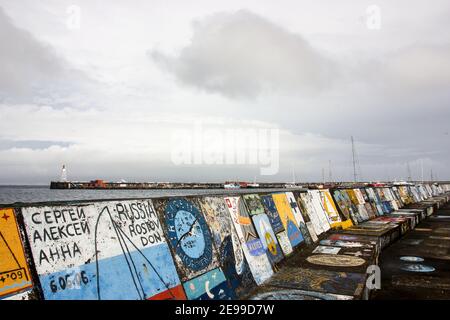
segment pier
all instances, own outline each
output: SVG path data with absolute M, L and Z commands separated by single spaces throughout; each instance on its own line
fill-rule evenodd
M 272 300 L 357 300 L 398 298 L 397 293 L 405 297 L 421 299 L 435 298 L 450 299 L 450 275 L 448 267 L 450 240 L 449 214 L 450 184 L 438 183 L 341 183 L 333 186 L 313 185 L 287 189 L 269 190 L 260 189 L 212 191 L 206 194 L 186 196 L 104 200 L 29 203 L 13 204 L 0 208 L 0 222 L 2 262 L 0 266 L 0 299 L 89 300 L 117 299 L 226 300 L 235 299 Z

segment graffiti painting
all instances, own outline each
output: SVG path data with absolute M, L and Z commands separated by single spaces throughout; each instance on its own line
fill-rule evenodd
M 316 214 L 319 218 L 320 224 L 321 222 L 321 227 L 324 232 L 328 231 L 331 228 L 329 220 L 327 215 L 322 204 L 321 197 L 321 192 L 318 190 L 308 190 L 307 193 L 310 194 L 311 198 L 311 202 L 315 210 Z
M 161 221 L 164 221 L 164 230 L 181 277 L 182 282 L 187 281 L 219 266 L 216 252 L 211 235 L 209 227 L 198 205 L 189 199 L 183 198 L 169 198 L 171 199 L 158 200 L 154 202 Z
M 317 240 L 316 236 L 315 238 L 315 233 L 313 233 L 314 237 L 314 239 L 312 235 L 311 236 L 303 217 L 303 216 L 295 198 L 294 194 L 291 192 L 286 192 L 286 196 L 287 198 L 293 214 L 296 220 L 298 226 L 306 243 L 307 244 L 311 244 Z
M 255 194 L 247 194 L 242 196 L 243 199 L 245 203 L 249 215 L 253 215 L 265 213 L 265 211 L 259 195 Z
M 293 248 L 297 246 L 304 241 L 304 239 L 299 229 L 287 198 L 285 193 L 276 193 L 271 195 L 272 196 L 278 212 L 279 212 L 280 218 L 287 233 L 290 242 Z
M 0 298 L 7 297 L 25 290 L 29 289 L 33 286 L 22 243 L 20 236 L 15 214 L 13 209 L 0 209 L 0 294 Z
M 266 212 L 273 229 L 275 233 L 278 233 L 285 230 L 282 223 L 278 212 L 272 197 L 271 195 L 263 195 L 261 197 L 263 204 L 266 209 Z
M 268 285 L 279 287 L 305 290 L 319 292 L 347 295 L 348 296 L 359 297 L 362 295 L 364 287 L 365 287 L 366 275 L 361 273 L 343 272 L 330 271 L 326 270 L 294 267 L 287 267 L 285 272 L 276 274 L 270 281 Z
M 230 300 L 235 298 L 234 293 L 230 289 L 226 280 L 225 276 L 221 270 L 218 268 L 210 271 L 202 275 L 188 281 L 183 284 L 184 289 L 189 300 Z
M 276 236 L 277 238 L 283 253 L 286 256 L 290 255 L 293 251 L 293 248 L 290 242 L 286 231 L 283 231 L 276 234 Z
M 362 216 L 361 218 L 360 212 L 358 208 L 359 203 L 354 192 L 354 190 L 350 189 L 346 189 L 341 191 L 347 198 L 349 202 L 348 203 L 351 209 L 352 221 L 353 219 L 354 224 L 356 224 L 364 222 L 364 220 Z
M 54 300 L 95 300 L 124 299 L 128 300 L 145 299 L 185 299 L 185 295 L 159 221 L 151 202 L 147 200 L 139 201 L 114 201 L 70 206 L 32 207 L 22 209 L 26 228 L 40 282 L 45 299 Z
M 198 201 L 203 212 L 206 220 L 210 228 L 214 243 L 218 251 L 219 261 L 221 268 L 227 280 L 230 284 L 230 287 L 234 290 L 237 297 L 245 294 L 248 290 L 256 285 L 247 262 L 241 245 L 230 216 L 227 206 L 223 197 L 200 197 Z
M 262 242 L 267 254 L 269 258 L 272 263 L 277 263 L 281 261 L 284 257 L 276 236 L 270 224 L 269 219 L 265 213 L 251 216 L 258 234 Z
M 313 264 L 326 266 L 347 267 L 353 267 L 360 266 L 366 263 L 366 260 L 358 257 L 351 256 L 337 255 L 322 254 L 318 254 L 307 257 L 307 261 Z
M 307 212 L 308 209 L 307 209 L 305 204 L 301 198 L 300 194 L 301 193 L 297 191 L 293 193 L 299 209 L 303 218 L 304 223 L 305 223 L 312 241 L 312 243 L 318 242 L 318 238 L 312 222 Z
M 338 213 L 338 211 L 330 193 L 329 190 L 321 190 L 320 193 L 323 207 L 327 215 L 329 222 L 332 226 L 341 222 L 341 219 Z
M 350 206 L 349 205 L 348 200 L 344 196 L 341 191 L 337 189 L 332 192 L 332 195 L 337 207 L 341 214 L 341 220 L 351 220 Z
M 249 299 L 254 300 L 351 300 L 354 298 L 352 296 L 348 296 L 328 293 L 323 293 L 319 292 L 309 291 L 294 289 L 286 289 L 274 287 L 267 287 L 265 291 L 257 294 Z
M 259 285 L 269 279 L 273 273 L 272 267 L 269 259 L 267 255 L 262 242 L 259 238 L 245 207 L 240 197 L 225 197 L 224 199 L 227 205 L 228 210 L 244 252 L 244 254 L 247 260 L 255 282 Z

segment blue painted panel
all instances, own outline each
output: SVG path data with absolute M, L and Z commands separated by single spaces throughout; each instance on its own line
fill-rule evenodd
M 296 225 L 292 221 L 288 219 L 287 222 L 287 233 L 289 240 L 291 243 L 292 247 L 294 247 L 298 245 L 304 241 L 304 239 L 300 231 Z
M 279 214 L 276 208 L 275 204 L 271 195 L 265 195 L 261 197 L 264 205 L 267 210 L 267 214 L 270 222 L 275 233 L 276 233 L 280 232 L 284 230 Z
M 268 216 L 265 214 L 260 214 L 252 217 L 254 224 L 259 236 L 268 256 L 272 263 L 277 263 L 283 259 L 283 255 L 275 234 L 270 224 Z
M 229 300 L 234 299 L 235 295 L 228 285 L 225 277 L 223 273 L 220 268 L 216 268 L 200 276 L 188 281 L 183 284 L 186 294 L 189 300 Z
M 167 244 L 163 243 L 140 251 L 133 251 L 127 254 L 107 258 L 94 262 L 47 275 L 40 275 L 40 280 L 45 299 L 58 300 L 95 300 L 100 299 L 104 300 L 113 299 L 127 300 L 146 299 L 180 285 L 178 276 Z

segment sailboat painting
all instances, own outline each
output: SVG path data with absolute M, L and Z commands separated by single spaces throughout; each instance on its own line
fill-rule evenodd
M 32 207 L 23 209 L 23 215 L 37 271 L 45 299 L 52 300 L 84 299 L 89 300 L 101 300 L 124 299 L 130 300 L 147 299 L 187 299 L 184 292 L 158 218 L 150 200 L 138 200 L 134 201 L 113 201 L 67 206 L 43 207 Z

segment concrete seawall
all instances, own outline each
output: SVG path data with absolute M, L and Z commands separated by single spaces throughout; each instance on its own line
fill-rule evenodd
M 450 184 L 426 184 L 370 187 L 359 186 L 329 189 L 296 189 L 265 192 L 227 192 L 196 196 L 135 199 L 23 204 L 0 209 L 0 299 L 45 299 L 49 300 L 72 299 L 224 299 L 301 299 L 305 298 L 330 299 L 367 299 L 370 295 L 370 288 L 366 286 L 367 268 L 377 264 L 380 251 L 414 228 L 420 222 L 449 200 Z

